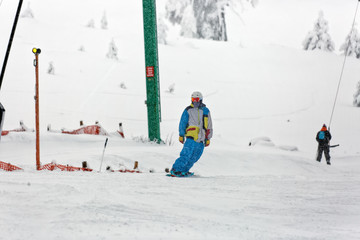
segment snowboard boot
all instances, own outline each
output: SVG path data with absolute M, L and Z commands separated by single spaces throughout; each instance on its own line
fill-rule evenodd
M 182 172 L 178 171 L 176 171 L 176 170 L 172 168 L 170 172 L 170 174 L 177 176 L 182 176 Z
M 195 174 L 192 172 L 184 172 L 176 171 L 175 169 L 171 169 L 170 174 L 178 177 L 185 177 L 192 176 Z
M 194 174 L 194 172 L 187 172 L 185 173 L 181 173 L 185 176 L 193 176 Z

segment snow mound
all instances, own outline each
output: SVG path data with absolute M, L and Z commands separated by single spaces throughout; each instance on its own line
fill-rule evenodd
M 290 145 L 278 145 L 277 147 L 269 137 L 257 137 L 259 138 L 255 138 L 251 140 L 250 139 L 249 146 L 253 146 L 258 145 L 256 146 L 274 147 L 282 150 L 289 151 L 298 151 L 298 147 Z
M 298 147 L 294 146 L 286 145 L 279 145 L 278 148 L 282 150 L 291 151 L 298 151 Z
M 275 145 L 269 137 L 258 137 L 253 139 L 249 142 L 249 146 L 261 145 L 262 146 L 275 147 Z

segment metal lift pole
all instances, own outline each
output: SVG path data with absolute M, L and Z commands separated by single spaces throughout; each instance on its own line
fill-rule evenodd
M 11 47 L 17 24 L 21 9 L 23 1 L 24 0 L 20 0 L 18 6 L 14 22 L 11 33 L 6 52 L 5 57 L 0 75 L 0 91 L 2 86 L 3 78 L 4 76 L 7 63 L 10 52 Z M 1 103 L 0 104 L 0 140 L 1 138 L 2 128 L 5 116 L 5 109 Z
M 158 49 L 157 32 L 157 28 L 156 7 L 155 0 L 143 0 L 143 11 L 144 33 L 145 57 L 145 67 L 147 95 L 146 106 L 147 104 L 148 120 L 148 127 L 149 139 L 158 143 L 161 143 L 160 134 L 161 108 L 160 99 L 159 67 L 158 60 Z

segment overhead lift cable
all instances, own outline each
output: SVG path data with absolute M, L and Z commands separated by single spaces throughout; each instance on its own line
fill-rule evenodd
M 332 109 L 330 120 L 328 125 L 330 130 L 330 128 L 332 121 L 337 101 L 339 91 L 343 75 L 345 65 L 347 58 L 349 48 L 347 48 L 345 54 L 340 76 L 338 83 L 338 84 L 335 97 L 334 102 Z M 360 0 L 358 0 L 357 3 L 356 9 L 352 25 L 351 31 L 354 29 L 356 18 L 358 10 Z M 350 45 L 350 39 L 349 37 L 348 46 Z

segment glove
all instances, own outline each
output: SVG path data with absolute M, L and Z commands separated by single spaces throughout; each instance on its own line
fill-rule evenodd
M 183 145 L 184 143 L 184 137 L 183 136 L 179 136 L 179 143 L 180 141 Z
M 210 145 L 210 141 L 211 140 L 207 139 L 205 141 L 205 147 L 209 146 Z

